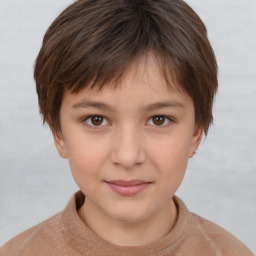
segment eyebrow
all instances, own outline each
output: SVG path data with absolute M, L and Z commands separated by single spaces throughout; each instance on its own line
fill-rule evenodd
M 105 104 L 105 103 L 93 101 L 88 101 L 84 100 L 80 102 L 73 105 L 72 104 L 72 109 L 85 108 L 89 108 L 91 107 L 110 112 L 114 112 L 115 110 L 114 108 L 109 105 Z M 171 101 L 157 102 L 152 104 L 148 104 L 142 107 L 142 111 L 149 111 L 166 108 L 184 108 L 185 106 L 181 103 L 177 101 L 173 101 L 173 100 Z
M 104 103 L 92 101 L 84 101 L 86 100 L 82 101 L 73 105 L 72 104 L 72 109 L 84 108 L 88 108 L 92 107 L 97 108 L 101 110 L 106 110 L 110 112 L 112 112 L 115 110 L 112 107 Z
M 149 104 L 144 107 L 143 108 L 144 111 L 150 111 L 158 109 L 167 108 L 184 108 L 185 106 L 181 103 L 177 101 L 166 101 L 162 102 L 158 102 L 151 104 Z

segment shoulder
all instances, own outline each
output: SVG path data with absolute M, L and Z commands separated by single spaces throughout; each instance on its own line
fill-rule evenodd
M 210 248 L 214 251 L 220 253 L 215 255 L 236 256 L 253 256 L 252 252 L 238 239 L 229 232 L 223 228 L 209 220 L 206 219 L 194 213 L 190 212 L 189 216 L 191 225 L 193 231 L 198 237 L 199 243 L 207 243 Z
M 45 255 L 52 255 L 52 251 L 50 254 L 50 249 L 55 248 L 57 243 L 62 243 L 61 226 L 61 212 L 33 227 L 27 230 L 16 236 L 3 245 L 0 249 L 0 256 L 9 256 L 38 255 L 36 256 Z

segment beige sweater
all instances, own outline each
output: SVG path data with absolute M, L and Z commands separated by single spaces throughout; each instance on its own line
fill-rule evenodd
M 100 255 L 109 256 L 154 256 L 152 255 L 170 256 L 254 256 L 245 245 L 225 230 L 213 223 L 193 213 L 189 212 L 184 204 L 176 195 L 174 199 L 178 209 L 178 218 L 174 227 L 168 235 L 157 241 L 143 246 L 127 247 L 114 245 L 104 240 L 98 236 L 85 225 L 79 217 L 77 210 L 83 204 L 85 197 L 79 190 L 71 199 L 64 211 L 37 225 L 24 232 L 12 239 L 0 248 L 0 256 L 96 256 Z

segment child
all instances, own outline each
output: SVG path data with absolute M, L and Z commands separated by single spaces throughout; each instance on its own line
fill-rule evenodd
M 64 10 L 47 31 L 35 67 L 35 77 L 40 108 L 44 121 L 48 123 L 52 131 L 59 154 L 64 158 L 68 158 L 73 176 L 80 189 L 72 198 L 64 210 L 58 214 L 21 234 L 6 243 L 0 250 L 0 256 L 35 256 L 121 255 L 190 255 L 231 255 L 248 256 L 252 254 L 244 244 L 219 226 L 193 213 L 189 212 L 183 202 L 175 194 L 183 179 L 188 161 L 195 154 L 204 132 L 206 136 L 212 120 L 212 106 L 217 87 L 217 66 L 211 46 L 207 38 L 205 26 L 195 12 L 181 0 L 79 0 Z

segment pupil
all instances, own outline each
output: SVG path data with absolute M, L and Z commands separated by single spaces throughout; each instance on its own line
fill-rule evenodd
M 162 125 L 164 122 L 165 118 L 162 116 L 157 116 L 153 118 L 153 120 L 154 124 L 158 125 Z
M 99 116 L 93 116 L 91 119 L 93 124 L 97 126 L 101 124 L 103 120 L 103 118 Z

